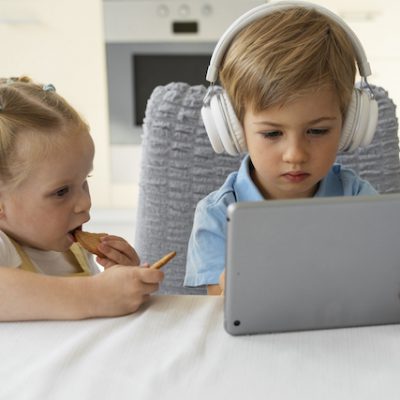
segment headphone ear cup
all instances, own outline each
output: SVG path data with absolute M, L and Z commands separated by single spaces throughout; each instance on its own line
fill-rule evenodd
M 243 127 L 237 116 L 232 104 L 226 92 L 222 90 L 221 95 L 224 101 L 222 101 L 228 127 L 230 137 L 236 149 L 236 153 L 239 154 L 247 151 L 247 147 Z
M 218 87 L 213 89 L 210 93 L 207 102 L 203 106 L 201 110 L 202 118 L 209 138 L 214 151 L 218 153 L 225 151 L 229 154 L 234 156 L 247 150 L 243 129 L 234 111 L 230 101 L 227 95 L 223 89 Z
M 339 147 L 339 152 L 349 152 L 353 151 L 359 147 L 364 147 L 371 143 L 377 126 L 378 118 L 378 106 L 376 100 L 370 96 L 369 91 L 357 88 L 354 88 L 351 101 L 344 122 Z
M 214 151 L 219 154 L 224 151 L 224 146 L 220 138 L 217 127 L 215 123 L 213 115 L 211 109 L 210 104 L 206 105 L 204 103 L 201 110 L 201 114 L 204 125 L 209 139 L 211 144 Z
M 212 95 L 210 99 L 210 108 L 213 121 L 216 127 L 217 133 L 225 151 L 231 155 L 237 155 L 238 153 L 235 144 L 232 139 L 231 136 L 229 125 L 227 118 L 225 100 L 221 90 L 219 92 Z

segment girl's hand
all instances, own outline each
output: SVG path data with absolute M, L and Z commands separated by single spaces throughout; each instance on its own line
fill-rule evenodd
M 87 316 L 94 317 L 105 317 L 125 315 L 137 311 L 140 306 L 149 299 L 151 294 L 158 290 L 159 286 L 164 277 L 163 271 L 147 268 L 115 265 L 94 276 L 87 280 L 89 283 L 86 293 L 89 299 L 85 303 L 89 310 Z
M 107 257 L 97 257 L 96 260 L 99 264 L 105 268 L 111 267 L 115 265 L 137 266 L 141 263 L 138 255 L 133 247 L 124 239 L 120 237 L 112 235 L 108 235 L 101 238 L 101 242 L 97 248 Z

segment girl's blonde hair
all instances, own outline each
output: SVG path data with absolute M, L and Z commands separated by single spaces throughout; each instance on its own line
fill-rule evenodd
M 219 76 L 222 84 L 231 100 L 240 121 L 243 122 L 244 112 L 249 108 L 257 113 L 271 106 L 282 105 L 297 99 L 305 93 L 328 86 L 335 90 L 342 114 L 345 115 L 351 99 L 356 74 L 355 53 L 352 44 L 345 31 L 332 20 L 316 11 L 298 7 L 295 7 L 270 14 L 252 23 L 243 29 L 232 42 L 223 60 Z
M 75 110 L 69 105 L 65 99 L 56 93 L 53 86 L 34 83 L 27 77 L 0 79 L 0 190 L 6 185 L 17 186 L 27 174 L 30 160 L 23 159 L 20 155 L 22 147 L 29 148 L 29 154 L 36 154 L 36 156 L 45 156 L 45 151 L 55 145 L 60 137 L 70 134 L 84 131 L 89 133 L 89 127 Z M 40 146 L 37 146 L 38 141 L 33 139 L 40 136 Z

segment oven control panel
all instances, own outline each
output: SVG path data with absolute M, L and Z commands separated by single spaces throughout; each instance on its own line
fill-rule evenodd
M 104 11 L 105 39 L 108 43 L 116 42 L 120 43 L 129 42 L 180 42 L 185 41 L 192 42 L 216 41 L 230 24 L 241 15 L 252 8 L 269 1 L 255 0 L 174 0 L 155 1 L 143 0 L 103 0 Z

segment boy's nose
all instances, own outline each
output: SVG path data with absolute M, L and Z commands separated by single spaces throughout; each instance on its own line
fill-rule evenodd
M 287 143 L 283 153 L 283 161 L 288 163 L 295 164 L 300 164 L 306 162 L 308 158 L 308 155 L 306 147 L 306 143 L 300 140 L 292 140 Z

